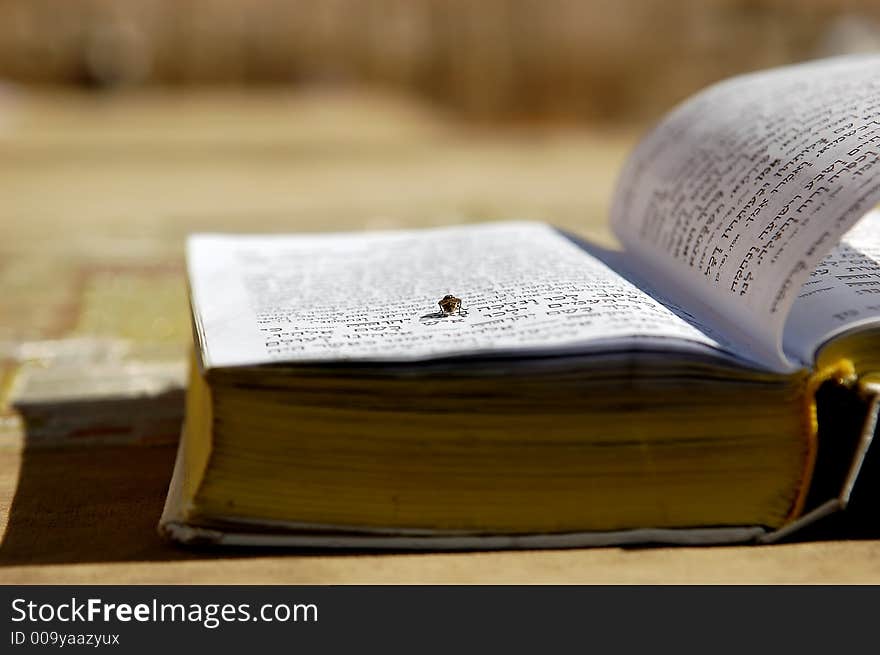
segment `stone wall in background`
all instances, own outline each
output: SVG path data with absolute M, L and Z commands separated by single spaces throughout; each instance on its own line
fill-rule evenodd
M 828 54 L 880 49 L 880 7 L 872 0 L 478 0 L 197 0 L 0 0 L 0 78 L 104 87 L 145 84 L 240 83 L 324 84 L 331 83 L 371 83 L 419 93 L 476 118 L 581 118 L 594 119 L 651 117 L 711 81 L 739 72 Z

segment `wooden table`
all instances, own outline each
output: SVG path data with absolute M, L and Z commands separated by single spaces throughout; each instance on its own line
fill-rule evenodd
M 187 551 L 162 543 L 154 532 L 171 471 L 174 448 L 167 424 L 159 434 L 113 434 L 103 438 L 78 438 L 70 417 L 89 415 L 81 395 L 106 404 L 160 382 L 179 389 L 189 334 L 183 288 L 182 241 L 193 230 L 284 231 L 366 229 L 439 224 L 512 217 L 548 220 L 602 242 L 610 241 L 604 221 L 614 177 L 637 131 L 620 127 L 558 128 L 468 126 L 403 101 L 357 93 L 324 92 L 296 95 L 274 91 L 243 94 L 220 90 L 171 94 L 80 95 L 9 88 L 0 91 L 0 541 L 0 583 L 338 583 L 737 582 L 880 582 L 880 541 L 821 541 L 766 547 L 606 549 L 458 554 L 350 554 Z M 52 430 L 69 430 L 70 438 L 46 439 Z

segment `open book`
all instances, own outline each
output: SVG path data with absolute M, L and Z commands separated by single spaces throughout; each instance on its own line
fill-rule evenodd
M 880 200 L 880 56 L 826 60 L 738 77 L 711 87 L 679 106 L 636 147 L 618 180 L 610 223 L 624 250 L 607 252 L 540 223 L 510 222 L 409 231 L 277 236 L 195 235 L 187 247 L 196 347 L 180 453 L 160 530 L 177 541 L 239 544 L 427 548 L 542 546 L 660 541 L 694 543 L 752 540 L 785 533 L 841 503 L 854 475 L 840 481 L 844 496 L 815 497 L 822 457 L 840 448 L 858 462 L 874 429 L 866 429 L 861 442 L 841 436 L 838 446 L 817 437 L 815 391 L 827 381 L 867 394 L 880 370 L 880 215 L 871 211 Z M 437 304 L 448 293 L 461 298 L 461 307 L 446 313 Z

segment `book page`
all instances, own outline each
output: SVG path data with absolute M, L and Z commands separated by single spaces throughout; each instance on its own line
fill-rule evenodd
M 677 108 L 641 142 L 625 166 L 616 191 L 612 214 L 613 230 L 648 278 L 656 280 L 659 288 L 700 317 L 709 308 L 723 317 L 730 337 L 757 357 L 782 371 L 811 363 L 790 358 L 783 350 L 783 332 L 788 311 L 811 272 L 850 227 L 880 200 L 880 55 L 831 59 L 744 76 L 713 86 Z
M 880 212 L 875 211 L 870 213 L 845 234 L 841 242 L 818 265 L 802 288 L 791 309 L 785 331 L 785 350 L 804 361 L 813 359 L 818 348 L 838 333 L 854 328 L 880 324 Z
M 280 236 L 195 235 L 188 241 L 188 262 L 193 310 L 206 368 L 283 362 L 404 361 L 453 356 L 510 353 L 585 352 L 596 349 L 650 347 L 719 354 L 722 345 L 712 337 L 630 283 L 556 230 L 539 223 L 515 222 L 409 231 Z M 445 317 L 437 302 L 448 293 L 461 298 L 461 311 Z

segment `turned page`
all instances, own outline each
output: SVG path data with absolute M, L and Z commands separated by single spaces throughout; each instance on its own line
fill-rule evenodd
M 874 210 L 857 223 L 819 264 L 813 271 L 801 290 L 791 309 L 785 331 L 786 349 L 794 356 L 806 361 L 814 360 L 817 349 L 837 334 L 852 329 L 880 325 L 880 212 Z
M 248 236 L 224 235 L 196 235 L 189 239 L 187 252 L 193 312 L 206 368 L 284 362 L 371 361 L 405 361 L 470 354 L 501 353 L 528 354 L 657 345 L 665 351 L 674 348 L 719 354 L 721 346 L 710 335 L 636 287 L 553 228 L 540 223 L 510 222 L 420 230 L 313 235 Z M 461 310 L 444 316 L 437 302 L 448 293 L 462 299 Z
M 811 364 L 783 345 L 783 333 L 789 309 L 813 270 L 845 233 L 880 200 L 880 56 L 861 56 L 830 59 L 743 76 L 715 85 L 682 104 L 642 141 L 625 165 L 615 193 L 611 226 L 629 254 L 629 265 L 699 317 L 720 316 L 727 336 L 766 364 L 780 371 Z

